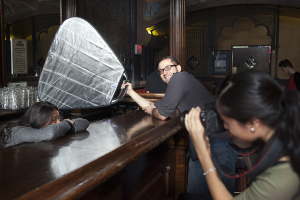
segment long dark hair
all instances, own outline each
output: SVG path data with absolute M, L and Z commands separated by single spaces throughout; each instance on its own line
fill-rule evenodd
M 300 125 L 299 121 L 300 117 L 300 94 L 298 91 L 286 90 L 273 78 L 269 74 L 253 70 L 246 70 L 230 77 L 222 84 L 217 93 L 217 104 L 220 112 L 227 117 L 233 118 L 243 124 L 257 118 L 270 127 L 276 129 L 275 134 L 278 134 L 289 154 L 293 168 L 300 177 Z
M 0 148 L 3 148 L 5 144 L 9 143 L 9 141 L 11 137 L 11 131 L 13 127 L 19 126 L 23 126 L 35 128 L 39 129 L 44 127 L 50 124 L 48 123 L 53 121 L 53 111 L 58 109 L 56 106 L 48 102 L 37 102 L 29 107 L 27 111 L 25 113 L 22 118 L 16 121 L 10 122 L 6 124 L 1 128 L 0 133 Z

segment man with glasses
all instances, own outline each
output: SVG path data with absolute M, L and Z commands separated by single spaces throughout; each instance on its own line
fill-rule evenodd
M 137 94 L 132 88 L 131 83 L 124 83 L 122 86 L 123 89 L 128 84 L 128 88 L 127 92 L 138 105 L 148 114 L 152 115 L 157 118 L 164 120 L 171 116 L 177 108 L 182 114 L 182 112 L 198 106 L 203 109 L 206 103 L 214 102 L 215 101 L 211 94 L 193 75 L 186 72 L 181 72 L 181 67 L 176 59 L 171 56 L 167 56 L 160 61 L 158 65 L 158 72 L 161 78 L 167 85 L 167 89 L 164 96 L 161 100 L 154 103 L 151 102 Z M 189 153 L 190 160 L 189 161 L 188 184 L 187 193 L 209 194 L 209 190 L 203 173 L 204 173 L 199 161 L 194 147 L 190 138 Z M 220 163 L 226 166 L 233 171 L 235 170 L 235 162 L 238 155 L 228 144 L 229 136 L 224 132 L 215 136 L 217 137 L 210 141 L 211 147 L 216 154 Z M 222 180 L 228 189 L 232 193 L 234 192 L 235 180 L 227 178 L 226 176 L 222 174 L 213 156 L 214 161 L 220 176 Z

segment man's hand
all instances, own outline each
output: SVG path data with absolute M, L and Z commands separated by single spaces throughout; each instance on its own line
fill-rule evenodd
M 154 115 L 152 113 L 154 108 L 156 108 L 153 102 L 152 103 L 151 101 L 150 106 L 144 107 L 142 109 L 144 112 L 150 115 Z
M 127 93 L 131 92 L 132 90 L 133 92 L 132 84 L 128 82 L 126 84 L 124 79 L 122 86 L 121 84 L 121 89 L 124 89 L 126 85 L 127 87 L 128 85 L 127 89 Z
M 146 113 L 150 115 L 152 115 L 153 109 L 155 109 L 151 106 L 147 106 L 149 107 L 145 107 L 141 109 Z
M 150 101 L 142 97 L 137 93 L 133 90 L 132 85 L 132 84 L 128 82 L 126 84 L 124 80 L 122 86 L 121 84 L 121 89 L 124 89 L 127 85 L 127 93 L 141 108 L 147 107 L 152 104 L 151 103 Z
M 150 115 L 152 115 L 157 118 L 162 120 L 166 120 L 168 118 L 166 117 L 165 117 L 161 115 L 160 115 L 153 102 L 150 102 L 150 106 L 144 107 L 142 109 L 144 112 Z

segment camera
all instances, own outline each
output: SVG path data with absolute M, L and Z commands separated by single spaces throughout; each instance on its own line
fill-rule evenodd
M 200 120 L 204 127 L 207 135 L 220 133 L 225 131 L 224 127 L 223 126 L 223 121 L 219 115 L 216 108 L 215 102 L 206 103 L 203 109 L 201 109 L 200 118 Z M 185 128 L 185 124 L 184 121 L 185 115 L 190 111 L 185 111 L 181 114 L 180 119 L 180 121 L 182 128 Z

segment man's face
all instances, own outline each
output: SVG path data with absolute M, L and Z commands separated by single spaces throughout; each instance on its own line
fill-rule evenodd
M 280 67 L 282 72 L 286 75 L 289 76 L 290 74 L 289 69 L 288 71 L 288 67 Z
M 160 76 L 165 83 L 168 83 L 173 74 L 174 73 L 179 72 L 181 71 L 181 67 L 180 65 L 174 66 L 171 67 L 169 71 L 166 70 L 168 70 L 168 66 L 170 66 L 175 64 L 171 62 L 171 59 L 167 59 L 162 61 L 161 61 L 158 66 L 158 70 L 165 69 L 162 71 L 164 72 L 160 74 Z

